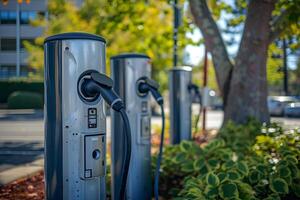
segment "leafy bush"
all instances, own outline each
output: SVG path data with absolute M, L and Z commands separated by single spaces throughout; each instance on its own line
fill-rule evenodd
M 33 81 L 20 79 L 12 79 L 14 80 L 4 81 L 0 81 L 0 92 L 1 90 L 0 99 L 0 103 L 6 103 L 8 100 L 9 95 L 16 91 L 24 91 L 35 92 L 40 94 L 43 95 L 44 91 L 44 85 L 42 81 Z
M 42 109 L 43 107 L 43 99 L 42 95 L 37 93 L 31 92 L 15 91 L 17 92 L 13 92 L 8 98 L 8 108 L 13 109 Z
M 184 141 L 179 145 L 166 147 L 162 164 L 161 181 L 160 193 L 166 198 L 187 199 L 283 199 L 295 199 L 300 198 L 300 168 L 299 164 L 300 152 L 300 130 L 295 130 L 284 132 L 281 127 L 274 124 L 267 126 L 263 126 L 261 131 L 255 123 L 251 122 L 246 126 L 236 126 L 231 123 L 223 129 L 220 138 L 213 140 L 203 147 L 193 142 Z M 232 132 L 238 138 L 230 138 L 231 130 Z M 249 139 L 244 135 L 240 136 L 237 132 L 241 134 L 245 133 L 249 134 Z M 239 145 L 237 141 L 240 137 L 244 138 Z M 257 136 L 251 140 L 251 134 L 255 134 Z M 155 156 L 153 160 L 153 166 L 156 160 Z

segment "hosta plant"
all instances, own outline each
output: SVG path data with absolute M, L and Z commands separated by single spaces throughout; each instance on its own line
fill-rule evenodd
M 228 129 L 223 130 L 223 134 L 217 139 L 213 140 L 203 147 L 191 141 L 183 141 L 181 144 L 167 147 L 164 152 L 164 159 L 162 164 L 161 179 L 161 193 L 165 198 L 188 199 L 266 199 L 296 199 L 300 198 L 300 173 L 299 169 L 300 149 L 300 135 L 299 130 L 284 131 L 278 126 L 273 124 L 268 126 L 263 126 L 261 130 L 252 124 L 249 125 L 252 133 L 258 131 L 252 141 L 250 135 L 244 147 L 239 144 L 246 140 L 246 136 L 240 136 L 244 139 L 239 142 L 235 141 L 240 138 L 238 137 L 228 142 L 229 136 L 225 136 L 232 131 L 246 132 L 240 127 L 236 128 L 232 123 Z M 243 127 L 247 130 L 247 125 Z M 155 162 L 156 157 L 152 160 Z

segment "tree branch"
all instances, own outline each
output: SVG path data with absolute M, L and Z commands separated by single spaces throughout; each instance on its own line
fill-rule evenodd
M 216 73 L 219 88 L 223 96 L 225 101 L 226 97 L 223 95 L 226 95 L 228 89 L 227 84 L 231 81 L 228 81 L 233 65 L 230 60 L 223 40 L 220 33 L 216 23 L 212 16 L 212 15 L 207 5 L 206 0 L 189 0 L 190 4 L 190 9 L 193 16 L 196 24 L 200 29 L 204 38 L 204 42 L 207 50 L 211 53 Z
M 279 37 L 281 33 L 285 30 L 284 22 L 286 17 L 287 17 L 288 13 L 288 12 L 286 9 L 281 15 L 275 18 L 271 24 L 272 28 L 271 27 L 272 31 L 270 32 L 269 39 L 269 43 L 272 43 L 275 39 Z

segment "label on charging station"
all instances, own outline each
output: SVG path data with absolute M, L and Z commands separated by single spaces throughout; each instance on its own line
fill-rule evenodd
M 80 161 L 82 165 L 81 168 L 81 178 L 83 179 L 97 177 L 101 177 L 105 175 L 105 165 L 106 167 L 105 158 L 106 153 L 105 140 L 105 135 L 99 135 L 82 135 L 81 138 L 81 150 L 82 148 L 81 157 L 81 161 Z
M 150 119 L 148 112 L 148 102 L 146 101 L 142 101 L 141 104 L 141 114 L 139 114 L 140 133 L 139 138 L 139 143 L 144 144 L 148 144 L 149 142 L 151 128 Z
M 97 128 L 97 109 L 95 108 L 88 108 L 88 128 Z

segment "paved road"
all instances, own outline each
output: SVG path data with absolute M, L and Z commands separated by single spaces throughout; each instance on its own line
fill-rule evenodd
M 34 113 L 30 112 L 20 115 L 12 113 L 6 114 L 0 111 L 0 172 L 9 168 L 20 165 L 25 163 L 29 163 L 39 158 L 43 157 L 43 145 L 44 141 L 43 128 L 43 122 L 42 113 Z M 210 129 L 215 128 L 219 128 L 221 125 L 223 117 L 223 113 L 220 111 L 209 111 L 207 118 L 207 128 Z M 280 118 L 272 118 L 272 121 L 280 122 L 287 127 L 293 127 L 297 126 L 300 127 L 300 119 Z M 160 117 L 152 117 L 152 124 L 160 124 L 161 122 Z M 197 113 L 198 108 L 193 106 L 193 113 Z M 110 130 L 110 123 L 107 119 L 108 130 Z

